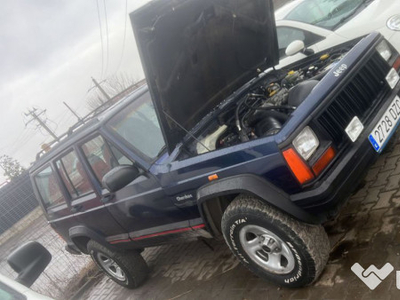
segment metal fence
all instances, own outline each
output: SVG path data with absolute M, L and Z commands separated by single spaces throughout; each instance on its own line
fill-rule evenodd
M 82 283 L 96 268 L 89 257 L 85 255 L 77 256 L 73 256 L 64 250 L 65 243 L 52 229 L 49 225 L 38 207 L 38 203 L 33 193 L 32 186 L 28 174 L 22 176 L 0 189 L 0 273 L 10 278 L 15 278 L 17 275 L 8 265 L 6 260 L 9 254 L 21 245 L 28 241 L 38 241 L 49 250 L 52 255 L 52 260 L 44 272 L 34 284 L 31 288 L 35 291 L 56 299 L 68 299 L 77 289 Z
M 0 189 L 0 235 L 9 229 L 15 224 L 29 213 L 35 209 L 39 205 L 35 197 L 32 186 L 29 176 L 28 172 L 25 173 L 6 185 Z
M 82 280 L 87 280 L 88 273 L 92 274 L 96 269 L 89 256 L 83 255 L 72 255 L 64 250 L 65 243 L 51 228 L 42 215 L 28 227 L 11 238 L 4 243 L 0 245 L 0 273 L 10 278 L 14 278 L 18 275 L 8 266 L 6 259 L 10 253 L 21 245 L 28 241 L 37 241 L 47 248 L 52 255 L 52 260 L 46 269 L 31 288 L 38 293 L 46 295 L 56 299 L 69 299 L 82 283 Z

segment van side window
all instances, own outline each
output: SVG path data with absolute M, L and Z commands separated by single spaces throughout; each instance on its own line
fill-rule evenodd
M 89 193 L 94 192 L 89 181 L 86 173 L 82 165 L 77 156 L 75 151 L 71 151 L 66 155 L 56 162 L 56 165 L 63 181 L 72 198 L 76 198 Z
M 34 179 L 40 195 L 43 201 L 44 206 L 47 208 L 54 205 L 60 204 L 65 202 L 65 199 L 58 184 L 55 174 L 50 166 L 49 166 L 36 175 Z
M 82 149 L 89 163 L 99 182 L 102 182 L 103 176 L 113 168 L 121 164 L 133 164 L 130 160 L 114 147 L 107 144 L 103 138 L 100 135 L 87 142 L 83 144 Z

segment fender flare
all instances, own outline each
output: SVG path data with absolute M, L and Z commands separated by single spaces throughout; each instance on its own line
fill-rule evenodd
M 110 250 L 115 250 L 116 248 L 108 243 L 107 242 L 105 238 L 105 237 L 91 229 L 87 228 L 87 227 L 82 225 L 78 225 L 73 227 L 69 229 L 69 236 L 74 245 L 82 252 L 88 254 L 85 250 L 87 249 L 82 249 L 81 245 L 79 245 L 75 242 L 74 238 L 82 238 L 82 237 L 90 239 L 95 241 L 107 248 L 112 249 Z
M 296 205 L 289 199 L 289 195 L 261 177 L 253 174 L 243 174 L 216 180 L 209 183 L 203 186 L 197 190 L 197 201 L 199 209 L 203 217 L 202 204 L 209 199 L 224 195 L 245 193 L 253 195 L 266 203 L 277 208 L 283 212 L 288 214 L 300 221 L 312 224 L 320 224 L 319 220 L 316 216 L 309 213 Z

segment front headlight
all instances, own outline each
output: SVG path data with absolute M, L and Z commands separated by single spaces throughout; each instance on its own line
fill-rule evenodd
M 388 19 L 387 23 L 387 27 L 392 30 L 396 31 L 400 31 L 400 15 L 396 15 Z
M 384 39 L 376 48 L 376 49 L 383 58 L 388 62 L 392 55 L 392 52 L 388 44 Z
M 292 143 L 296 150 L 303 158 L 303 159 L 308 160 L 314 153 L 317 149 L 319 145 L 319 141 L 317 137 L 311 128 L 307 126 L 300 133 L 293 141 Z

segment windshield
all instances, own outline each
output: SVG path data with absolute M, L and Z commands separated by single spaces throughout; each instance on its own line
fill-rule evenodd
M 110 128 L 120 136 L 127 142 L 146 156 L 150 158 L 155 158 L 162 149 L 164 148 L 165 144 L 153 104 L 149 93 L 146 93 L 137 99 L 126 108 L 110 120 L 106 127 Z
M 305 0 L 288 14 L 285 19 L 311 24 L 331 30 L 335 28 L 340 24 L 344 23 L 344 21 L 350 19 L 351 16 L 358 12 L 360 7 L 365 3 L 371 1 L 365 0 Z

